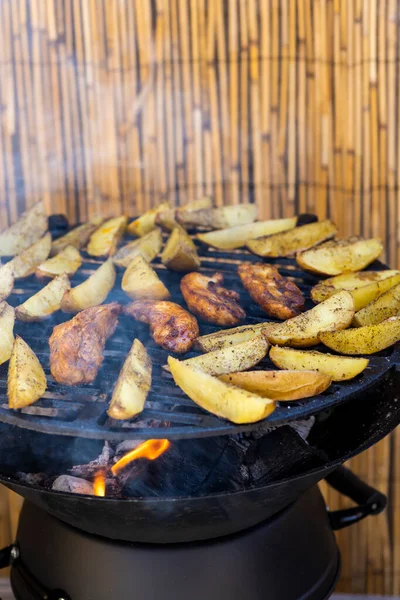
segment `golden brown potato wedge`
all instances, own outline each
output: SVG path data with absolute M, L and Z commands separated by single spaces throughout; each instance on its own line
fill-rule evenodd
M 210 227 L 214 229 L 221 229 L 234 227 L 254 222 L 257 218 L 258 210 L 255 204 L 246 203 L 246 204 L 229 205 L 216 208 L 204 208 L 199 210 L 193 211 L 178 212 L 176 216 L 177 221 L 182 225 L 186 227 L 191 226 L 195 226 Z
M 329 220 L 313 223 L 301 226 L 282 233 L 278 233 L 267 237 L 247 241 L 246 245 L 250 251 L 260 256 L 279 257 L 293 256 L 298 252 L 312 247 L 335 236 L 337 232 L 337 228 L 335 224 Z
M 253 339 L 258 336 L 266 336 L 268 329 L 278 326 L 278 323 L 272 322 L 264 322 L 253 325 L 245 325 L 234 328 L 222 330 L 213 333 L 198 337 L 195 343 L 195 348 L 204 352 L 209 352 L 223 348 L 225 348 Z
M 124 235 L 127 223 L 127 216 L 121 216 L 115 218 L 109 219 L 94 231 L 90 238 L 87 249 L 89 255 L 97 257 L 104 257 L 113 255 L 115 253 L 118 243 L 122 237 Z
M 223 348 L 198 356 L 185 360 L 184 363 L 196 369 L 207 373 L 214 376 L 232 372 L 245 370 L 254 366 L 262 360 L 267 353 L 269 345 L 265 338 L 257 336 L 254 338 L 235 345 Z
M 130 419 L 143 411 L 146 399 L 151 387 L 152 375 L 152 364 L 151 359 L 142 343 L 136 338 L 123 366 L 115 386 L 107 413 L 111 418 L 119 420 Z
M 270 415 L 276 408 L 275 401 L 267 399 L 221 381 L 215 377 L 201 371 L 197 371 L 189 365 L 175 359 L 170 356 L 168 362 L 175 383 L 198 405 L 209 412 L 238 424 L 251 423 L 259 421 Z
M 8 400 L 9 408 L 14 409 L 19 409 L 30 405 L 42 397 L 46 390 L 47 385 L 45 373 L 36 355 L 26 342 L 21 337 L 16 336 L 13 346 L 8 371 Z
M 122 289 L 127 295 L 134 299 L 141 299 L 146 298 L 156 300 L 165 300 L 170 297 L 170 293 L 155 271 L 140 254 L 134 258 L 130 263 L 124 274 L 122 281 Z
M 0 364 L 2 364 L 10 358 L 14 341 L 14 332 L 13 334 L 15 319 L 15 313 L 14 308 L 3 301 L 0 304 Z
M 111 259 L 109 259 L 104 263 L 87 279 L 82 283 L 66 292 L 63 297 L 61 303 L 61 311 L 68 313 L 77 313 L 82 310 L 102 304 L 112 289 L 115 282 L 116 274 L 115 268 Z
M 219 376 L 220 380 L 244 389 L 260 396 L 279 401 L 292 401 L 310 397 L 324 392 L 331 385 L 331 378 L 324 373 L 320 373 L 316 371 L 260 371 L 253 371 L 232 373 Z
M 353 320 L 353 325 L 358 326 L 376 325 L 389 318 L 400 315 L 400 284 L 393 287 L 379 297 L 374 301 L 356 313 Z
M 400 317 L 392 317 L 379 324 L 355 328 L 344 331 L 326 332 L 320 334 L 320 341 L 328 347 L 339 353 L 347 355 L 369 355 L 380 351 L 400 341 Z
M 197 239 L 206 244 L 215 248 L 226 250 L 236 249 L 242 247 L 249 240 L 285 231 L 294 228 L 297 221 L 297 217 L 291 218 L 270 220 L 259 222 L 251 223 L 234 227 L 197 234 Z
M 350 293 L 346 290 L 342 290 L 310 310 L 290 319 L 267 332 L 268 339 L 271 343 L 279 345 L 285 345 L 297 347 L 307 347 L 319 344 L 319 333 L 329 331 L 337 331 L 345 328 L 349 326 L 354 316 L 354 302 Z
M 128 227 L 128 231 L 133 235 L 140 237 L 142 237 L 150 232 L 155 229 L 156 225 L 156 220 L 157 214 L 169 210 L 169 202 L 164 202 L 146 212 L 140 217 L 131 222 Z
M 151 262 L 157 255 L 161 249 L 162 243 L 162 236 L 160 228 L 157 228 L 140 238 L 121 247 L 112 258 L 115 264 L 121 267 L 127 267 L 136 256 L 141 255 L 147 262 Z
M 381 239 L 374 238 L 363 240 L 351 238 L 347 240 L 337 240 L 329 242 L 318 247 L 298 254 L 296 258 L 299 265 L 306 270 L 325 275 L 338 275 L 344 273 L 360 271 L 365 268 L 380 256 L 383 250 L 383 245 Z
M 21 216 L 17 222 L 0 234 L 0 256 L 15 256 L 31 246 L 41 238 L 48 229 L 48 220 L 43 202 L 38 202 L 25 212 Z
M 369 360 L 364 358 L 352 358 L 345 356 L 339 356 L 312 350 L 305 351 L 285 347 L 273 346 L 270 351 L 269 357 L 274 364 L 281 369 L 296 370 L 312 370 L 327 374 L 334 381 L 342 381 L 351 379 L 355 377 L 365 370 L 369 363 Z
M 200 265 L 200 259 L 195 245 L 189 236 L 183 228 L 177 225 L 173 230 L 168 239 L 164 248 L 161 258 L 162 264 L 164 264 L 168 269 L 181 272 L 190 272 L 198 269 Z
M 16 307 L 15 313 L 18 320 L 28 322 L 41 321 L 60 309 L 61 302 L 64 295 L 70 288 L 70 282 L 67 274 L 63 274 L 56 277 L 36 294 L 32 296 L 22 304 Z
M 11 260 L 9 264 L 13 271 L 14 278 L 18 279 L 27 277 L 35 272 L 36 267 L 46 260 L 49 255 L 51 244 L 51 237 L 50 233 L 46 233 L 42 238 L 31 246 L 24 250 L 18 255 Z
M 37 267 L 35 271 L 36 276 L 40 278 L 54 278 L 61 274 L 65 274 L 71 276 L 79 269 L 82 264 L 82 258 L 79 252 L 73 245 L 67 246 L 56 255 L 48 259 Z
M 0 266 L 0 301 L 5 300 L 12 292 L 14 285 L 14 277 L 13 270 L 11 262 L 10 262 Z
M 172 231 L 178 224 L 177 215 L 184 215 L 191 212 L 203 209 L 211 208 L 212 204 L 212 199 L 208 197 L 206 197 L 190 202 L 178 208 L 174 207 L 168 208 L 162 211 L 159 211 L 156 216 L 155 223 L 165 229 Z
M 56 255 L 68 246 L 72 246 L 78 250 L 84 248 L 93 232 L 100 226 L 104 219 L 98 216 L 95 216 L 87 222 L 76 227 L 63 236 L 53 241 L 50 254 L 52 256 Z

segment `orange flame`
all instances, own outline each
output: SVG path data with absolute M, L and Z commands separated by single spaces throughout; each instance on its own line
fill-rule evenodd
M 112 474 L 115 475 L 126 466 L 131 463 L 131 462 L 140 458 L 146 458 L 149 460 L 154 460 L 164 453 L 170 446 L 170 442 L 166 439 L 150 439 L 141 444 L 136 448 L 125 455 L 116 463 L 115 463 L 111 469 Z
M 106 493 L 106 480 L 105 475 L 103 470 L 99 470 L 95 475 L 93 485 L 94 491 L 94 495 L 97 496 L 101 497 L 105 497 Z

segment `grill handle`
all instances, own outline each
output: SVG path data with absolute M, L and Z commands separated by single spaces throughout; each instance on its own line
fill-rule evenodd
M 336 511 L 329 511 L 328 513 L 331 524 L 333 530 L 338 530 L 351 525 L 361 520 L 370 515 L 376 515 L 382 512 L 387 506 L 387 497 L 377 490 L 364 482 L 351 471 L 345 467 L 341 466 L 325 478 L 328 484 L 337 491 L 351 499 L 358 504 L 358 506 Z

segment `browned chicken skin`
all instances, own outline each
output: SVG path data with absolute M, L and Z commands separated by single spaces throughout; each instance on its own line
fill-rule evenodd
M 199 335 L 199 328 L 196 318 L 176 303 L 168 301 L 163 301 L 139 300 L 127 305 L 124 310 L 125 313 L 142 322 L 150 324 L 150 332 L 156 343 L 167 350 L 178 353 L 183 353 L 189 350 Z
M 106 340 L 113 334 L 116 328 L 121 307 L 117 302 L 94 307 L 81 311 L 71 320 L 54 327 L 53 332 L 49 340 L 50 350 L 50 366 L 52 375 L 60 384 L 73 385 L 93 382 L 103 361 L 103 352 Z
M 223 279 L 222 273 L 215 273 L 211 278 L 196 272 L 192 272 L 182 278 L 180 287 L 185 300 L 191 312 L 197 315 L 203 319 L 221 326 L 231 326 L 235 325 L 247 315 L 238 303 L 240 297 L 238 293 L 222 287 Z
M 250 263 L 239 265 L 238 272 L 244 286 L 252 298 L 269 315 L 281 319 L 287 319 L 299 315 L 303 308 L 305 300 L 299 288 L 292 282 L 282 276 L 276 268 L 271 265 L 264 263 Z

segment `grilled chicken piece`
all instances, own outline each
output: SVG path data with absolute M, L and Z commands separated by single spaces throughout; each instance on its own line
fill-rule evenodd
M 250 263 L 239 265 L 238 272 L 244 286 L 252 298 L 269 315 L 281 319 L 288 319 L 298 315 L 303 309 L 305 300 L 300 290 L 294 283 L 283 277 L 275 267 L 271 265 L 263 263 Z
M 124 312 L 139 321 L 150 324 L 150 331 L 153 338 L 157 344 L 170 351 L 178 353 L 183 353 L 189 350 L 199 335 L 199 328 L 196 318 L 176 303 L 168 301 L 139 300 L 131 303 L 125 307 Z
M 208 277 L 199 273 L 192 272 L 182 278 L 180 287 L 185 300 L 190 310 L 203 319 L 221 326 L 232 326 L 238 324 L 241 319 L 245 318 L 246 314 L 238 303 L 240 297 L 238 293 L 222 287 L 223 279 L 222 273 L 215 273 L 212 277 Z
M 114 333 L 118 322 L 118 316 L 121 311 L 121 306 L 116 302 L 94 307 L 82 311 L 69 321 L 54 327 L 53 332 L 49 340 L 50 350 L 50 366 L 52 375 L 60 384 L 73 385 L 92 382 L 96 377 L 103 360 L 103 352 L 106 340 Z

